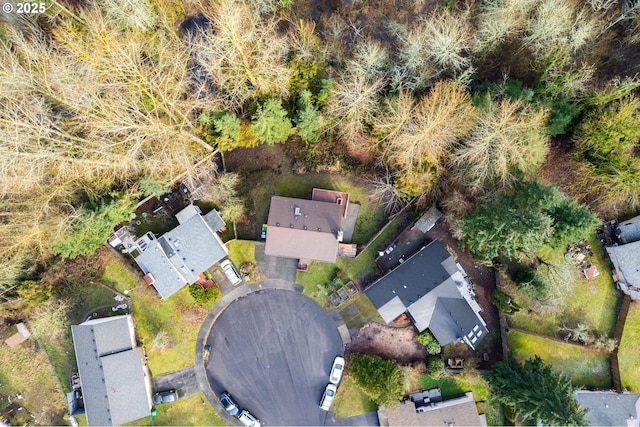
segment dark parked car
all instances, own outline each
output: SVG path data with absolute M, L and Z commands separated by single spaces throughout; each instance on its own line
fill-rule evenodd
M 162 404 L 172 402 L 178 400 L 178 396 L 175 390 L 168 390 L 170 391 L 165 391 L 156 393 L 153 397 L 153 401 L 155 405 Z
M 225 409 L 229 414 L 233 416 L 237 416 L 238 415 L 240 411 L 238 406 L 233 400 L 228 392 L 223 392 L 220 396 L 220 401 Z

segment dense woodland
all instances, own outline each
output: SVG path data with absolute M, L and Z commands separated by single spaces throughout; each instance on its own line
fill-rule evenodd
M 194 173 L 192 165 L 210 153 L 266 144 L 289 144 L 302 153 L 306 170 L 337 163 L 347 173 L 371 176 L 371 189 L 391 212 L 418 198 L 440 203 L 459 237 L 470 237 L 471 248 L 486 259 L 535 250 L 528 242 L 555 240 L 560 245 L 576 234 L 551 216 L 527 211 L 527 194 L 517 207 L 503 211 L 534 224 L 526 237 L 516 232 L 512 244 L 478 242 L 478 231 L 510 223 L 515 217 L 482 222 L 482 203 L 509 204 L 501 193 L 522 191 L 513 184 L 536 178 L 542 162 L 566 162 L 542 181 L 556 183 L 605 219 L 639 210 L 640 157 L 640 101 L 636 94 L 640 81 L 640 6 L 617 0 L 577 0 L 399 1 L 337 1 L 283 0 L 191 2 L 106 0 L 98 2 L 53 2 L 45 15 L 3 14 L 0 29 L 1 156 L 0 287 L 4 299 L 15 294 L 17 284 L 36 275 L 55 255 L 68 256 L 91 253 L 117 223 L 128 217 L 139 197 L 163 192 L 177 175 Z M 568 200 L 563 202 L 565 223 L 584 229 L 592 227 L 596 219 Z M 236 199 L 228 217 L 243 212 Z M 551 236 L 564 227 L 564 238 Z

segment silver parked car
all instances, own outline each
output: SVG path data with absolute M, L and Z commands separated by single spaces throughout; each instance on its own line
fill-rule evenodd
M 232 286 L 236 286 L 242 283 L 242 280 L 238 272 L 230 260 L 226 259 L 220 264 L 227 278 L 232 285 Z
M 331 371 L 329 381 L 334 385 L 338 386 L 342 376 L 344 370 L 345 362 L 344 358 L 338 355 L 334 360 Z
M 238 406 L 233 400 L 228 392 L 223 392 L 220 396 L 220 401 L 225 409 L 229 414 L 233 416 L 237 416 L 238 415 L 240 411 Z
M 153 399 L 154 404 L 157 405 L 172 402 L 178 400 L 178 396 L 175 390 L 171 390 L 167 391 L 164 391 L 154 394 Z
M 238 417 L 238 419 L 244 426 L 249 427 L 261 427 L 261 422 L 257 419 L 250 413 L 246 410 L 242 410 L 242 411 Z
M 320 402 L 320 408 L 324 410 L 328 411 L 330 407 L 335 396 L 335 394 L 337 390 L 337 388 L 335 384 L 328 384 L 324 392 Z

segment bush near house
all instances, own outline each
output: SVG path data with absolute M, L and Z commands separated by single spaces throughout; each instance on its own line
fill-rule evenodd
M 377 356 L 353 354 L 349 360 L 348 371 L 362 391 L 378 404 L 391 407 L 397 405 L 402 397 L 403 393 L 403 375 L 397 362 L 390 360 L 385 360 Z

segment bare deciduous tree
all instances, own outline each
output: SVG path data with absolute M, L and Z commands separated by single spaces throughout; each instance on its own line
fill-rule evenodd
M 207 73 L 224 95 L 228 108 L 237 111 L 250 98 L 266 94 L 275 94 L 281 97 L 287 97 L 291 71 L 285 62 L 290 49 L 287 38 L 277 32 L 278 20 L 274 17 L 262 17 L 254 11 L 244 2 L 233 0 L 218 0 L 207 13 L 210 24 L 200 29 L 190 44 L 192 52 L 198 63 Z
M 405 193 L 414 195 L 422 193 L 436 179 L 443 160 L 454 142 L 467 135 L 475 120 L 475 109 L 467 92 L 460 86 L 452 82 L 441 81 L 434 86 L 429 93 L 416 102 L 412 94 L 403 91 L 395 98 L 388 100 L 385 110 L 377 117 L 375 129 L 382 137 L 384 157 L 394 169 L 401 171 L 400 181 L 404 181 Z M 420 183 L 421 191 L 406 192 L 408 188 L 414 188 Z
M 402 210 L 409 202 L 404 194 L 394 185 L 392 175 L 387 168 L 387 171 L 382 175 L 376 176 L 367 180 L 370 187 L 370 191 L 369 198 L 374 202 L 382 206 L 386 215 L 392 215 Z
M 478 115 L 478 122 L 471 131 L 470 136 L 463 141 L 451 158 L 451 162 L 458 171 L 458 181 L 475 191 L 479 191 L 487 184 L 495 184 L 507 187 L 518 174 L 530 172 L 542 163 L 548 150 L 547 139 L 544 130 L 546 115 L 542 110 L 522 105 L 520 101 L 516 101 L 505 98 L 498 102 L 493 101 Z
M 365 131 L 365 125 L 371 122 L 379 109 L 378 97 L 384 86 L 384 80 L 380 78 L 371 80 L 363 73 L 349 70 L 335 81 L 326 103 L 325 111 L 328 116 L 335 118 L 338 131 L 342 138 L 346 140 L 352 140 Z
M 478 30 L 475 37 L 479 52 L 488 52 L 493 50 L 499 45 L 522 34 L 529 14 L 538 0 L 486 0 L 480 4 L 480 12 L 478 15 Z
M 584 47 L 602 33 L 604 26 L 599 17 L 590 8 L 584 7 L 582 3 L 574 0 L 542 0 L 535 9 L 534 16 L 526 21 L 526 33 L 523 39 L 524 44 L 533 48 L 535 56 L 542 60 L 546 59 L 558 49 L 571 55 Z
M 389 25 L 392 34 L 397 38 L 399 46 L 397 59 L 394 72 L 394 85 L 398 87 L 413 90 L 428 86 L 432 79 L 442 75 L 455 76 L 471 65 L 471 55 L 474 49 L 473 28 L 470 23 L 470 15 L 468 11 L 454 12 L 443 10 L 422 19 L 409 28 L 396 22 Z

